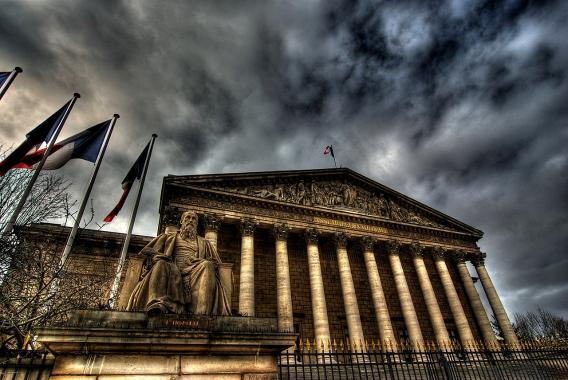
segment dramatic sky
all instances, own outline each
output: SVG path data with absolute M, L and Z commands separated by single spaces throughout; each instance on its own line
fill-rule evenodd
M 564 1 L 336 1 L 78 1 L 0 0 L 0 71 L 8 71 L 17 65 L 24 69 L 0 104 L 0 142 L 8 145 L 20 143 L 22 136 L 79 91 L 81 96 L 61 136 L 65 137 L 119 113 L 120 117 L 92 197 L 99 220 L 120 196 L 120 181 L 154 131 L 158 136 L 135 233 L 155 234 L 161 180 L 164 175 L 323 168 L 334 165 L 322 152 L 325 145 L 333 144 L 339 163 L 486 232 L 479 246 L 488 253 L 487 266 L 508 309 L 516 313 L 540 306 L 568 317 L 568 37 L 568 2 Z M 73 180 L 73 192 L 79 196 L 90 174 L 91 164 L 75 160 L 60 172 Z M 131 207 L 128 203 L 123 213 L 104 229 L 124 232 Z

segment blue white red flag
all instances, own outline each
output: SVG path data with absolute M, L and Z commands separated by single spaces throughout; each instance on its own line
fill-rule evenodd
M 331 154 L 332 157 L 335 158 L 333 149 L 332 145 L 327 145 L 329 146 L 326 146 L 323 153 L 324 155 Z
M 25 157 L 43 150 L 40 155 L 40 161 L 44 150 L 43 144 L 47 144 L 51 139 L 62 119 L 68 107 L 72 100 L 71 100 L 38 126 L 28 133 L 26 135 L 26 139 L 0 163 L 0 176 L 2 176 L 11 169 L 21 167 L 20 164 Z
M 60 142 L 56 142 L 53 147 L 51 153 L 46 160 L 42 170 L 53 170 L 58 169 L 65 165 L 70 159 L 82 159 L 94 163 L 102 146 L 106 134 L 110 126 L 111 120 L 106 121 L 87 129 Z M 42 158 L 45 148 L 42 148 L 24 157 L 16 167 L 19 168 L 35 168 Z
M 140 179 L 144 170 L 144 167 L 150 146 L 149 142 L 123 180 L 121 184 L 123 191 L 122 195 L 118 202 L 111 212 L 104 218 L 104 222 L 111 222 L 114 218 L 119 212 L 123 206 L 126 200 L 131 188 L 133 184 L 136 179 Z
M 0 72 L 0 86 L 2 86 L 11 73 L 12 72 Z

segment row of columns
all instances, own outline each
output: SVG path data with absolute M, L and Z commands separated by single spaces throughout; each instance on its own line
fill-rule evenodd
M 305 233 L 315 339 L 319 342 L 330 342 L 330 332 L 318 244 L 319 233 L 315 228 L 308 228 Z M 293 331 L 293 315 L 287 243 L 289 229 L 286 224 L 279 223 L 274 226 L 273 232 L 275 237 L 278 327 L 282 331 Z M 340 281 L 349 336 L 352 341 L 357 343 L 365 340 L 346 246 L 349 235 L 337 232 L 334 236 Z M 361 239 L 364 259 L 381 342 L 396 341 L 374 253 L 375 239 L 368 236 Z M 399 255 L 400 243 L 396 240 L 388 240 L 386 246 L 403 317 L 411 343 L 416 346 L 424 341 L 414 305 Z M 257 223 L 251 219 L 242 219 L 241 226 L 242 235 L 239 302 L 238 310 L 241 315 L 254 316 L 254 233 Z M 441 344 L 449 341 L 449 337 L 438 302 L 423 259 L 424 246 L 415 241 L 409 248 L 436 341 Z M 432 252 L 436 268 L 452 313 L 461 343 L 465 345 L 475 340 L 446 263 L 448 252 L 440 247 L 433 247 Z M 482 303 L 465 262 L 466 256 L 464 252 L 451 252 L 485 343 L 495 345 L 497 341 Z M 484 265 L 484 254 L 480 254 L 473 262 L 492 309 L 504 335 L 505 342 L 512 345 L 518 345 L 518 340 Z M 209 215 L 205 221 L 205 238 L 216 245 L 218 224 Z

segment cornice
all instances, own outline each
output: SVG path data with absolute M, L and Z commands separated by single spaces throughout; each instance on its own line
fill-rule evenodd
M 477 240 L 483 236 L 483 232 L 405 195 L 382 184 L 360 174 L 348 168 L 333 168 L 329 169 L 290 170 L 280 171 L 254 172 L 198 175 L 178 176 L 170 175 L 164 178 L 162 190 L 161 206 L 163 203 L 164 188 L 168 185 L 181 186 L 192 186 L 187 184 L 188 180 L 197 187 L 201 184 L 206 184 L 219 183 L 236 185 L 246 181 L 253 181 L 257 184 L 270 184 L 276 181 L 283 181 L 297 179 L 301 177 L 312 179 L 341 179 L 346 180 L 351 179 L 359 185 L 368 190 L 379 190 L 383 192 L 388 193 L 400 199 L 412 208 L 433 215 L 458 228 L 465 230 L 464 235 L 476 236 Z
M 382 227 L 390 231 L 411 232 L 460 240 L 475 243 L 480 237 L 476 235 L 455 231 L 432 227 L 393 221 L 389 219 L 378 217 L 373 217 L 337 209 L 332 210 L 324 208 L 307 206 L 266 199 L 245 195 L 183 184 L 172 184 L 168 185 L 175 189 L 191 192 L 184 196 L 192 194 L 203 198 L 221 201 L 230 204 L 239 204 L 245 206 L 251 206 L 263 209 L 267 209 L 315 218 L 327 218 L 334 221 L 342 221 L 354 223 L 359 223 L 372 226 Z M 172 199 L 172 193 L 165 197 Z M 167 201 L 164 197 L 163 201 Z

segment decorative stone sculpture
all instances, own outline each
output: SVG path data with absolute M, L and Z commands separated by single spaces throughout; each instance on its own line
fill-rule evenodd
M 351 184 L 335 181 L 324 181 L 318 182 L 314 180 L 306 182 L 301 178 L 299 181 L 285 184 L 268 184 L 247 186 L 232 188 L 212 186 L 212 188 L 221 191 L 227 191 L 245 195 L 307 206 L 337 209 L 352 209 L 370 215 L 393 220 L 399 222 L 409 223 L 431 227 L 445 227 L 423 213 L 384 193 L 360 188 Z
M 197 235 L 198 216 L 193 212 L 189 211 L 183 213 L 181 217 L 181 227 L 179 231 L 169 228 L 162 234 L 153 239 L 147 246 L 142 249 L 141 254 L 146 256 L 148 269 L 134 289 L 128 303 L 127 310 L 145 310 L 150 315 L 158 315 L 164 313 L 175 313 L 179 314 L 187 312 L 204 315 L 230 315 L 230 303 L 219 276 L 219 265 L 222 264 L 216 249 L 209 241 Z

